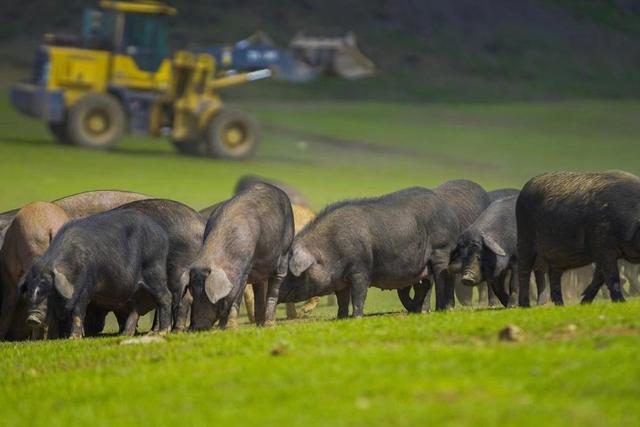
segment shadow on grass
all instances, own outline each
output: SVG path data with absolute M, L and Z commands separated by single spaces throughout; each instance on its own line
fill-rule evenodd
M 6 145 L 28 145 L 33 146 L 52 145 L 57 145 L 54 140 L 50 139 L 38 138 L 27 138 L 12 136 L 8 137 L 4 137 L 0 136 L 1 144 Z

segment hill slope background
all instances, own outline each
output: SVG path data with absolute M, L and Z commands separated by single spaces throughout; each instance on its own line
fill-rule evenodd
M 361 49 L 374 60 L 380 71 L 376 77 L 354 83 L 327 78 L 310 84 L 296 85 L 273 82 L 241 87 L 232 91 L 235 97 L 276 97 L 280 99 L 327 98 L 450 100 L 542 99 L 576 97 L 637 97 L 640 93 L 640 3 L 636 0 L 442 0 L 352 0 L 347 3 L 337 0 L 275 0 L 267 2 L 256 0 L 221 0 L 216 2 L 177 0 L 172 2 L 180 11 L 172 23 L 173 47 L 196 47 L 236 41 L 258 30 L 263 30 L 284 47 L 297 30 L 312 33 L 340 33 L 353 30 L 357 33 Z M 95 3 L 78 0 L 67 0 L 63 8 L 56 2 L 41 0 L 19 1 L 11 0 L 0 5 L 0 52 L 5 60 L 2 67 L 20 71 L 29 67 L 33 50 L 44 32 L 76 31 L 79 27 L 82 8 Z

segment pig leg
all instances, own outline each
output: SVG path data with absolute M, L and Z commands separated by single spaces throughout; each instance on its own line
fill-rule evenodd
M 365 273 L 353 273 L 351 276 L 351 305 L 353 309 L 353 317 L 362 317 L 364 314 L 364 302 L 367 298 L 367 292 L 371 283 L 371 282 Z
M 518 256 L 517 273 L 512 273 L 518 277 L 518 305 L 521 307 L 530 307 L 530 278 L 535 260 L 535 254 L 533 249 L 522 243 L 519 238 L 518 247 Z
M 142 271 L 143 286 L 154 300 L 158 307 L 156 313 L 158 319 L 159 333 L 164 334 L 171 331 L 172 295 L 167 286 L 166 268 L 160 262 Z
M 119 334 L 123 334 L 124 330 L 125 330 L 129 312 L 123 310 L 119 310 L 113 313 L 115 314 L 118 323 L 119 329 Z
M 446 270 L 435 272 L 435 279 L 436 301 L 436 311 L 446 310 L 448 301 L 447 295 L 447 291 L 446 287 L 448 282 L 448 275 Z
M 430 311 L 430 300 L 425 302 L 427 298 L 430 291 L 432 285 L 431 281 L 427 279 L 423 279 L 422 281 L 418 283 L 413 285 L 414 293 L 414 299 L 413 297 L 414 305 L 413 312 L 418 313 L 426 312 Z M 425 304 L 427 308 L 425 311 Z
M 422 283 L 417 283 L 412 286 L 407 287 L 398 289 L 397 292 L 400 300 L 405 308 L 410 313 L 420 313 L 422 310 L 422 306 L 424 302 L 424 298 L 426 297 L 426 286 Z M 415 290 L 413 299 L 410 294 L 411 289 Z
M 220 310 L 220 319 L 218 325 L 219 329 L 234 329 L 238 327 L 237 319 L 239 313 L 239 309 L 243 296 L 246 285 L 247 276 L 245 275 L 240 282 L 242 285 L 236 288 L 234 288 L 230 294 L 222 300 L 224 305 Z M 254 286 L 254 292 L 257 290 Z
M 190 312 L 190 308 L 192 304 L 193 300 L 193 295 L 189 292 L 185 292 L 181 299 L 180 305 L 177 311 L 177 315 L 174 326 L 174 331 L 185 331 L 187 327 L 187 323 L 189 318 Z
M 85 335 L 91 337 L 97 336 L 103 331 L 105 324 L 105 320 L 107 313 L 107 311 L 98 308 L 90 304 L 87 310 L 84 323 L 85 325 Z
M 255 319 L 256 325 L 261 326 L 265 325 L 266 317 L 266 301 L 267 283 L 259 283 L 257 284 L 253 284 L 254 298 L 254 307 Z
M 504 291 L 507 281 L 507 275 L 509 275 L 509 282 L 508 286 L 509 292 L 509 301 L 507 307 L 513 307 L 517 306 L 518 302 L 519 295 L 518 276 L 518 266 L 515 262 L 511 264 L 511 269 L 505 270 L 501 276 L 503 277 L 502 282 L 502 288 Z
M 140 315 L 137 308 L 133 308 L 129 313 L 125 323 L 124 327 L 121 332 L 121 335 L 126 336 L 131 336 L 135 335 Z
M 84 336 L 84 323 L 89 302 L 89 298 L 86 294 L 82 294 L 76 303 L 72 310 L 71 323 L 71 328 L 70 339 L 82 339 Z
M 241 301 L 241 297 L 231 305 L 231 308 L 227 317 L 225 325 L 224 324 L 225 329 L 237 329 L 239 325 L 238 322 L 239 313 L 239 309 Z
M 0 340 L 5 338 L 9 330 L 14 314 L 17 305 L 18 299 L 17 291 L 15 286 L 6 285 L 2 287 L 2 303 L 0 311 Z
M 346 287 L 340 290 L 336 290 L 335 293 L 338 305 L 338 309 L 337 318 L 342 319 L 349 317 L 349 307 L 351 296 L 351 291 L 349 287 Z
M 581 304 L 588 304 L 592 302 L 596 296 L 601 287 L 604 283 L 604 278 L 602 272 L 600 268 L 596 268 L 594 272 L 592 280 L 590 284 L 586 287 L 582 293 L 582 297 Z
M 400 300 L 404 308 L 410 313 L 415 312 L 415 302 L 413 298 L 412 298 L 410 294 L 412 286 L 408 286 L 403 288 L 397 289 L 397 293 Z M 415 286 L 412 287 L 415 289 Z
M 286 313 L 287 319 L 291 320 L 297 318 L 297 313 L 295 303 L 286 303 Z
M 537 305 L 545 305 L 548 301 L 547 281 L 545 272 L 537 268 L 534 272 L 535 279 L 537 291 Z
M 488 284 L 490 283 L 486 283 L 487 294 L 488 304 L 489 307 L 496 307 L 500 302 L 492 287 Z M 503 290 L 504 288 L 504 283 L 503 285 Z
M 288 255 L 284 254 L 279 260 L 279 264 L 275 273 L 269 280 L 267 291 L 267 298 L 265 322 L 265 326 L 270 326 L 275 325 L 276 317 L 276 309 L 278 300 L 279 290 L 282 283 L 287 274 L 288 268 Z
M 560 306 L 564 305 L 562 291 L 561 282 L 563 270 L 555 268 L 551 268 L 549 271 L 549 276 L 551 296 L 552 301 L 555 305 Z M 522 289 L 519 291 L 522 292 Z
M 504 272 L 496 277 L 489 279 L 488 283 L 499 300 L 501 304 L 505 307 L 509 307 L 509 295 L 505 292 L 504 285 L 505 274 Z
M 187 269 L 179 268 L 174 268 L 168 272 L 168 285 L 172 295 L 172 309 L 173 331 L 181 331 L 185 330 L 189 313 L 189 309 L 192 301 L 192 297 L 190 293 L 185 291 L 189 281 L 189 272 Z
M 423 279 L 421 286 L 423 290 L 424 294 L 421 309 L 421 313 L 429 313 L 431 310 L 431 293 L 433 286 L 433 282 L 428 279 Z
M 639 265 L 634 265 L 628 264 L 627 269 L 627 276 L 629 283 L 629 292 L 630 296 L 636 296 L 640 295 L 640 283 L 638 279 L 638 271 Z
M 244 291 L 243 296 L 246 312 L 247 310 L 247 315 L 249 323 L 256 323 L 255 314 L 255 302 L 254 285 L 251 284 L 247 284 Z
M 433 255 L 431 263 L 434 274 L 436 295 L 436 310 L 440 311 L 453 307 L 455 303 L 454 288 L 455 284 L 455 280 L 449 272 L 448 267 L 450 254 L 446 251 L 441 251 L 440 253 L 436 253 Z
M 623 295 L 621 286 L 620 281 L 620 277 L 617 262 L 615 259 L 601 266 L 606 285 L 609 291 L 612 302 L 624 302 L 625 300 Z

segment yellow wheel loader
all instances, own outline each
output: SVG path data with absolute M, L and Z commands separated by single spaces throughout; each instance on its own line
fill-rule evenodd
M 109 148 L 114 146 L 124 134 L 130 131 L 155 135 L 167 134 L 179 152 L 229 159 L 245 159 L 254 153 L 259 138 L 257 122 L 244 112 L 224 108 L 218 94 L 218 89 L 268 77 L 270 70 L 219 76 L 216 72 L 215 59 L 210 55 L 179 51 L 170 57 L 167 36 L 168 17 L 176 14 L 175 8 L 159 2 L 100 1 L 100 9 L 87 9 L 84 13 L 81 38 L 72 39 L 46 35 L 44 44 L 37 50 L 32 77 L 14 86 L 11 91 L 11 103 L 22 112 L 45 121 L 55 138 L 61 143 L 94 148 Z

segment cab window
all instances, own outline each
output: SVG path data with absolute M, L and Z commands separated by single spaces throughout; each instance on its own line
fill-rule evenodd
M 154 71 L 158 69 L 164 58 L 168 57 L 167 34 L 167 19 L 163 16 L 140 14 L 126 14 L 125 19 L 124 32 L 122 42 L 122 47 L 123 53 L 132 56 L 139 68 L 148 71 Z
M 84 12 L 82 26 L 82 36 L 83 46 L 90 49 L 109 50 L 113 50 L 115 37 L 114 35 L 116 18 L 114 12 L 95 10 L 97 9 L 86 9 Z

